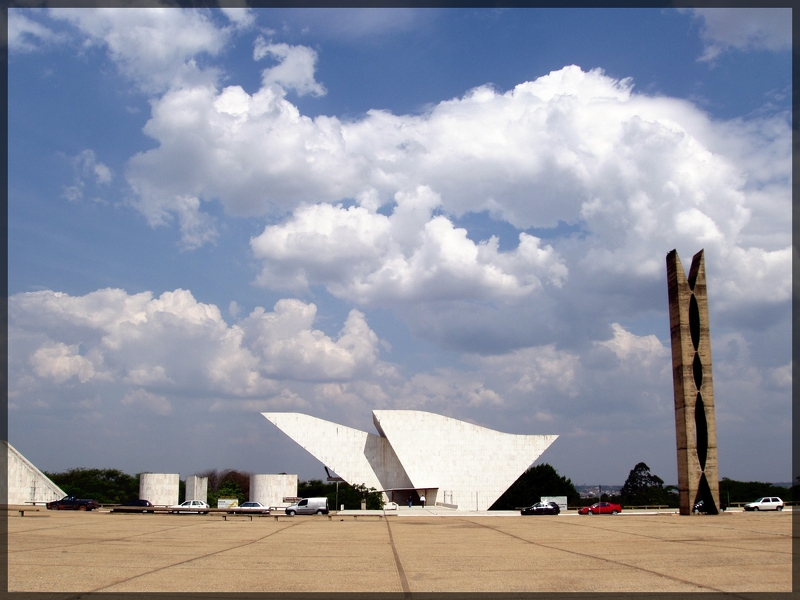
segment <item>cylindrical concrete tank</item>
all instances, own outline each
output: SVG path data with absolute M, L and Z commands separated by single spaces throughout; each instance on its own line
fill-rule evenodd
M 186 480 L 185 495 L 185 500 L 199 500 L 205 502 L 207 502 L 208 477 L 189 476 Z
M 179 474 L 141 473 L 140 478 L 139 497 L 148 500 L 154 505 L 173 505 L 178 503 L 179 495 Z
M 266 474 L 252 474 L 250 482 L 250 490 L 249 497 L 250 501 L 256 501 L 270 507 L 275 507 L 286 506 L 290 503 L 282 501 L 284 497 L 296 497 L 298 492 L 298 476 L 295 474 L 290 475 L 282 474 L 278 475 Z

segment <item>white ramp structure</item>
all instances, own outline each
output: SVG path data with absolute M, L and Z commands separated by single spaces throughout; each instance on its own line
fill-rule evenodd
M 261 413 L 269 420 L 301 446 L 351 485 L 363 484 L 384 492 L 386 499 L 405 504 L 407 497 L 425 495 L 427 505 L 439 504 L 463 510 L 487 510 L 556 439 L 557 435 L 518 435 L 504 433 L 429 412 L 410 410 L 374 410 L 373 421 L 380 435 L 376 435 L 299 413 Z
M 6 448 L 8 462 L 7 481 L 0 482 L 0 496 L 10 505 L 18 505 L 44 503 L 61 499 L 67 495 L 61 488 L 54 483 L 9 443 L 3 439 L 2 444 Z M 1 488 L 3 484 L 7 484 L 7 488 L 3 491 Z

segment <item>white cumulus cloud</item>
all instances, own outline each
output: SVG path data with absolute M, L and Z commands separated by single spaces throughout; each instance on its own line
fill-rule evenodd
M 164 396 L 151 393 L 143 389 L 137 389 L 128 393 L 120 400 L 121 404 L 138 409 L 142 409 L 160 415 L 169 415 L 173 411 L 172 406 L 168 399 Z
M 254 255 L 262 260 L 264 266 L 258 280 L 263 285 L 293 289 L 303 289 L 312 284 L 326 284 L 335 295 L 364 303 L 431 300 L 476 299 L 526 295 L 542 287 L 542 281 L 558 286 L 567 278 L 567 269 L 551 246 L 542 244 L 538 238 L 522 233 L 518 248 L 510 252 L 499 252 L 497 237 L 477 244 L 467 237 L 467 231 L 456 227 L 445 217 L 431 214 L 440 204 L 439 196 L 426 187 L 421 186 L 412 193 L 398 193 L 395 197 L 397 204 L 391 217 L 376 213 L 360 206 L 343 207 L 324 204 L 302 207 L 295 211 L 293 219 L 281 225 L 270 226 L 259 236 L 251 240 Z
M 227 397 L 268 397 L 280 392 L 279 381 L 330 381 L 369 375 L 379 362 L 379 340 L 360 312 L 353 309 L 335 339 L 313 328 L 317 307 L 297 300 L 280 300 L 272 313 L 259 308 L 235 325 L 228 327 L 216 306 L 197 302 L 189 291 L 177 290 L 154 297 L 148 292 L 129 296 L 124 290 L 107 289 L 76 297 L 51 291 L 17 294 L 11 298 L 10 315 L 15 385 L 31 385 L 38 379 L 50 380 L 57 384 L 74 380 L 84 384 L 99 380 L 139 388 L 150 394 L 188 392 L 204 397 L 215 394 Z
M 370 368 L 378 359 L 378 337 L 368 326 L 363 314 L 355 309 L 351 311 L 337 339 L 333 340 L 320 331 L 311 328 L 316 315 L 316 306 L 291 299 L 284 299 L 276 304 L 272 313 L 267 313 L 262 309 L 257 309 L 239 323 L 245 334 L 243 343 L 261 362 L 265 371 L 270 374 L 288 378 L 311 380 L 318 379 L 347 379 Z
M 256 20 L 256 15 L 253 9 L 242 7 L 235 7 L 232 2 L 231 5 L 220 7 L 220 9 L 225 16 L 238 28 L 247 28 L 254 24 Z M 243 1 L 242 4 L 246 4 Z
M 503 355 L 472 358 L 472 362 L 480 364 L 483 370 L 491 374 L 491 379 L 498 385 L 502 385 L 507 392 L 536 397 L 549 396 L 554 392 L 571 397 L 577 396 L 580 386 L 579 374 L 580 368 L 580 356 L 574 353 L 557 349 L 553 344 L 544 346 L 523 348 Z
M 766 50 L 777 51 L 792 49 L 792 8 L 751 8 L 698 8 L 690 9 L 696 17 L 702 21 L 701 36 L 705 46 L 700 61 L 711 61 L 732 48 L 743 50 Z
M 287 90 L 294 90 L 301 96 L 307 94 L 319 96 L 325 95 L 326 91 L 323 85 L 315 81 L 314 77 L 317 58 L 317 53 L 311 48 L 304 46 L 294 46 L 283 43 L 268 43 L 260 35 L 255 42 L 253 57 L 257 61 L 267 56 L 280 61 L 277 65 L 264 70 L 262 74 L 262 81 L 264 86 L 270 86 L 276 84 Z
M 611 323 L 613 337 L 609 340 L 594 343 L 607 348 L 615 354 L 625 367 L 634 369 L 656 365 L 662 366 L 671 364 L 671 357 L 670 350 L 663 345 L 655 335 L 638 336 L 626 330 L 618 323 Z
M 146 8 L 102 8 L 50 9 L 50 16 L 70 22 L 86 37 L 88 45 L 104 45 L 122 73 L 133 80 L 142 90 L 152 93 L 161 92 L 173 86 L 188 85 L 203 81 L 213 80 L 217 73 L 212 69 L 204 69 L 198 65 L 196 57 L 202 55 L 214 56 L 220 52 L 227 42 L 231 33 L 230 29 L 217 27 L 212 21 L 206 11 L 160 7 Z
M 97 160 L 94 150 L 86 149 L 70 159 L 71 161 L 75 175 L 74 182 L 72 186 L 64 186 L 63 194 L 69 201 L 76 201 L 82 199 L 86 188 L 88 180 L 94 180 L 94 184 L 97 186 L 109 184 L 113 178 L 113 172 L 108 166 Z
M 66 39 L 66 35 L 54 31 L 31 17 L 40 17 L 43 13 L 42 9 L 8 8 L 7 37 L 8 48 L 10 52 L 31 52 L 50 44 L 62 42 Z
M 59 342 L 51 342 L 42 346 L 31 355 L 30 363 L 37 375 L 41 377 L 49 377 L 56 383 L 63 383 L 74 377 L 83 384 L 96 377 L 106 378 L 107 374 L 96 371 L 94 362 L 89 358 L 80 355 L 78 346 L 74 344 L 69 346 Z M 94 358 L 97 362 L 102 363 L 102 356 L 95 354 Z
M 688 101 L 634 93 L 632 82 L 569 66 L 504 92 L 481 86 L 458 98 L 438 103 L 421 115 L 394 115 L 377 109 L 348 122 L 329 116 L 306 117 L 285 96 L 286 90 L 275 81 L 250 95 L 236 84 L 219 90 L 211 84 L 172 90 L 156 101 L 145 131 L 159 146 L 131 158 L 125 174 L 136 194 L 136 205 L 154 225 L 188 214 L 199 222 L 204 202 L 220 201 L 228 213 L 238 215 L 292 215 L 268 228 L 253 241 L 253 251 L 266 262 L 260 283 L 294 290 L 321 282 L 339 296 L 368 302 L 434 299 L 437 292 L 475 299 L 523 292 L 543 282 L 563 282 L 568 270 L 595 279 L 625 275 L 652 282 L 662 274 L 664 253 L 676 246 L 683 255 L 703 247 L 720 268 L 710 275 L 716 286 L 731 288 L 733 304 L 751 295 L 740 283 L 759 276 L 762 265 L 781 265 L 767 271 L 772 288 L 783 290 L 791 278 L 784 257 L 791 238 L 788 220 L 773 217 L 790 212 L 791 128 L 786 116 L 717 123 Z M 475 245 L 451 221 L 467 213 L 483 211 L 520 229 L 554 227 L 561 221 L 580 228 L 582 236 L 548 245 L 525 234 L 514 252 L 500 252 L 491 238 Z M 181 227 L 186 248 L 214 240 L 212 223 Z M 178 200 L 196 198 L 190 212 Z M 336 202 L 356 200 L 356 206 L 338 207 Z M 742 255 L 764 260 L 739 261 Z

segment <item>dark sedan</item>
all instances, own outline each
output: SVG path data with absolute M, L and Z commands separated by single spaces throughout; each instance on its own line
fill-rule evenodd
M 101 506 L 93 499 L 82 499 L 72 496 L 66 496 L 60 500 L 46 503 L 46 508 L 49 510 L 69 510 L 90 511 L 98 508 Z
M 521 511 L 521 515 L 557 515 L 560 513 L 560 509 L 557 503 L 550 501 L 552 502 L 540 502 L 528 507 L 523 508 Z
M 137 498 L 132 498 L 134 499 L 130 499 L 120 506 L 125 508 L 127 512 L 136 512 L 135 508 L 141 508 L 141 512 L 146 513 L 150 513 L 154 512 L 153 505 L 149 500 Z

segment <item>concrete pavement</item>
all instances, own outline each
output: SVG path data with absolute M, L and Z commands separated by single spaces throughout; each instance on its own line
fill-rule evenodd
M 9 592 L 44 592 L 36 598 L 63 598 L 63 592 L 394 592 L 403 595 L 431 592 L 688 592 L 791 592 L 792 552 L 791 513 L 736 513 L 682 517 L 672 513 L 583 517 L 570 512 L 557 516 L 520 517 L 517 512 L 461 514 L 444 508 L 407 508 L 384 518 L 354 510 L 331 516 L 235 518 L 216 515 L 152 515 L 40 511 L 20 517 L 9 511 Z

